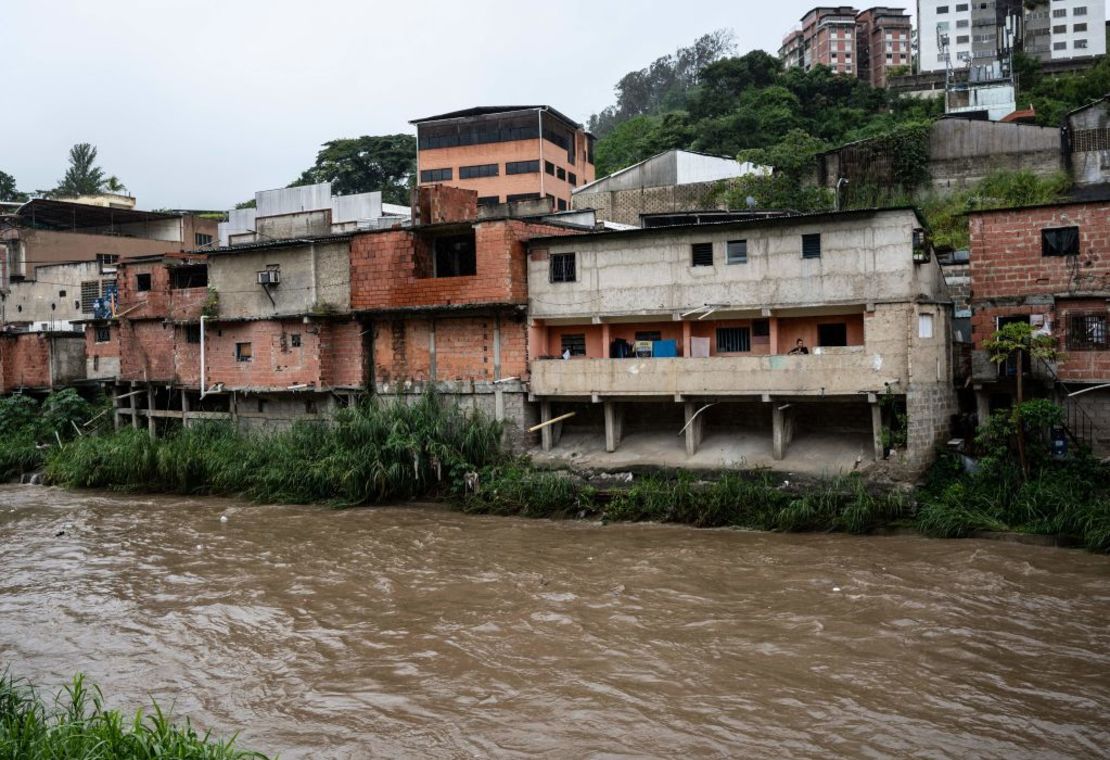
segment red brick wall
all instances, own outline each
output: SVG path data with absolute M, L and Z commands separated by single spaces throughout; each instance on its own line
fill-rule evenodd
M 504 303 L 525 303 L 527 299 L 526 267 L 524 241 L 538 235 L 574 234 L 563 228 L 511 220 L 495 220 L 475 224 L 476 275 L 467 277 L 434 278 L 417 276 L 425 271 L 427 253 L 419 230 L 370 233 L 354 237 L 351 246 L 351 303 L 354 310 L 394 309 L 425 306 L 449 306 L 463 304 Z
M 992 298 L 1074 292 L 1110 291 L 1110 201 L 1021 210 L 975 213 L 970 218 L 972 301 Z M 1074 225 L 1080 227 L 1080 253 L 1078 257 L 1042 256 L 1041 229 Z
M 420 225 L 435 224 L 451 222 L 471 221 L 477 218 L 477 200 L 480 194 L 475 191 L 439 184 L 416 187 L 415 217 L 414 222 Z
M 125 313 L 126 318 L 135 319 L 166 317 L 175 320 L 198 320 L 207 296 L 207 288 L 171 288 L 170 268 L 165 261 L 149 262 L 120 262 L 117 275 L 119 294 L 118 313 Z M 139 292 L 136 287 L 138 274 L 151 274 L 151 290 Z M 186 261 L 192 263 L 205 263 L 206 257 L 190 257 L 174 256 L 171 261 Z
M 1043 315 L 1049 320 L 1064 356 L 1056 370 L 1062 379 L 1077 381 L 1110 379 L 1110 351 L 1067 350 L 1067 316 L 1070 312 L 1107 313 L 1106 297 L 1110 297 L 1110 202 L 1102 202 L 974 214 L 971 218 L 971 274 L 972 334 L 976 349 L 981 349 L 996 329 L 998 317 L 1022 315 Z M 1080 251 L 1077 257 L 1043 256 L 1041 229 L 1075 225 L 1080 230 Z M 1051 297 L 1055 304 L 1025 305 L 1023 299 L 1030 296 Z M 1071 293 L 1082 296 L 1106 294 L 1095 298 L 1068 298 Z
M 359 322 L 351 321 L 320 325 L 321 381 L 324 386 L 364 386 L 366 382 L 363 328 Z
M 118 325 L 113 324 L 108 326 L 110 338 L 109 342 L 96 342 L 96 330 L 94 325 L 88 325 L 85 330 L 85 349 L 86 357 L 115 358 L 120 357 L 120 345 L 119 341 L 120 329 Z
M 434 320 L 436 355 L 436 381 L 491 381 L 496 379 L 494 371 L 494 341 L 495 317 L 439 317 Z M 425 382 L 431 380 L 430 339 L 432 320 L 424 317 L 400 318 L 389 320 L 377 320 L 374 326 L 375 382 L 383 383 Z M 527 370 L 527 332 L 525 320 L 502 316 L 500 331 L 501 361 L 501 377 L 523 377 Z
M 27 334 L 0 335 L 0 393 L 7 393 L 23 387 L 38 388 L 50 387 L 49 348 L 47 337 L 40 333 L 25 333 Z
M 176 382 L 175 351 L 175 331 L 173 326 L 160 320 L 147 320 L 133 321 L 125 317 L 119 322 L 120 379 L 125 380 L 160 382 Z

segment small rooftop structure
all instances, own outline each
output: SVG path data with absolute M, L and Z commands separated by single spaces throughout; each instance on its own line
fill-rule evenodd
M 672 149 L 656 155 L 575 189 L 574 194 L 606 192 L 711 182 L 751 175 L 770 175 L 772 167 L 762 166 L 725 157 L 678 149 Z
M 179 218 L 180 214 L 136 210 L 132 208 L 123 208 L 99 205 L 92 205 L 75 201 L 63 200 L 33 199 L 20 206 L 15 212 L 22 222 L 36 228 L 46 229 L 67 230 L 114 228 L 120 225 L 175 219 Z
M 461 119 L 470 119 L 478 117 L 499 115 L 529 111 L 541 111 L 548 113 L 574 127 L 581 126 L 576 122 L 548 105 L 510 105 L 506 106 L 486 106 L 474 107 L 411 120 L 409 124 L 418 125 L 433 122 Z

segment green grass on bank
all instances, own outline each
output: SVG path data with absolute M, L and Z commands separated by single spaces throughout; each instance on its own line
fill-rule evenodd
M 178 760 L 266 760 L 263 754 L 236 749 L 234 739 L 223 741 L 213 739 L 209 734 L 198 734 L 188 721 L 176 725 L 156 704 L 149 715 L 139 711 L 132 718 L 105 708 L 99 687 L 88 684 L 80 674 L 51 700 L 45 699 L 30 686 L 9 676 L 0 677 L 0 758 L 15 760 L 150 760 L 154 758 L 174 758 Z
M 1026 429 L 1030 471 L 1026 477 L 1016 462 L 1014 424 L 1009 414 L 998 414 L 980 434 L 978 471 L 968 473 L 954 456 L 942 453 L 926 481 L 912 492 L 879 488 L 858 474 L 788 484 L 771 471 L 733 472 L 703 480 L 683 471 L 657 473 L 602 492 L 572 473 L 537 470 L 501 447 L 502 426 L 477 412 L 468 412 L 434 394 L 408 406 L 371 400 L 341 411 L 331 423 L 302 423 L 274 434 L 242 433 L 225 423 L 202 423 L 153 440 L 145 431 L 127 429 L 102 435 L 56 436 L 52 446 L 43 442 L 61 423 L 25 414 L 6 415 L 0 400 L 0 462 L 7 462 L 6 477 L 32 466 L 44 467 L 48 482 L 72 488 L 102 488 L 141 492 L 237 496 L 268 503 L 324 503 L 341 506 L 389 503 L 418 498 L 443 498 L 465 512 L 533 517 L 599 517 L 606 521 L 653 521 L 777 531 L 832 531 L 866 533 L 892 525 L 911 526 L 928 537 L 961 537 L 985 530 L 1067 535 L 1093 550 L 1110 552 L 1110 470 L 1081 451 L 1060 462 L 1050 458 L 1046 432 L 1059 417 L 1048 401 L 1026 402 Z M 48 398 L 41 409 L 58 406 Z

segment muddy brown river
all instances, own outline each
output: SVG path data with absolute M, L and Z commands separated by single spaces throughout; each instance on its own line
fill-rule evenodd
M 253 505 L 236 501 L 75 493 L 32 486 L 0 488 L 0 665 L 52 689 L 80 669 L 101 684 L 112 705 L 130 710 L 156 700 L 223 736 L 240 730 L 240 744 L 287 758 L 975 757 L 1026 758 L 1105 756 L 1110 750 L 1110 558 L 1074 551 L 974 541 L 701 531 L 682 527 L 484 518 L 414 507 L 348 510 Z

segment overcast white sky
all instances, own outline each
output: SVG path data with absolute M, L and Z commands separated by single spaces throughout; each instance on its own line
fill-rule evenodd
M 79 141 L 96 144 L 102 169 L 121 178 L 144 208 L 227 208 L 258 190 L 286 185 L 313 162 L 319 144 L 332 138 L 411 131 L 409 119 L 481 104 L 545 103 L 581 121 L 613 101 L 612 85 L 622 76 L 716 28 L 733 28 L 740 53 L 757 48 L 776 51 L 783 35 L 815 0 L 564 0 L 555 4 L 501 0 L 401 0 L 388 3 L 350 0 L 102 0 L 96 3 L 77 0 L 0 0 L 5 101 L 0 111 L 0 169 L 14 175 L 21 190 L 52 188 L 64 173 L 68 148 Z

